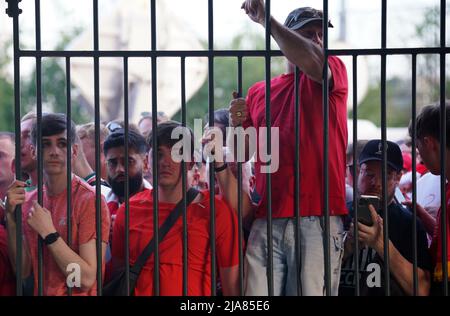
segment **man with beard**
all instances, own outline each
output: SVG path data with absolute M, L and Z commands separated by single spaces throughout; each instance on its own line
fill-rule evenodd
M 112 221 L 114 221 L 117 210 L 124 201 L 125 195 L 125 159 L 128 159 L 129 191 L 130 197 L 137 193 L 149 188 L 150 190 L 151 186 L 143 177 L 143 173 L 148 170 L 147 150 L 148 146 L 143 136 L 129 129 L 128 138 L 128 157 L 125 157 L 125 134 L 123 129 L 119 129 L 110 134 L 105 140 L 103 149 L 106 158 L 108 182 L 112 189 L 106 197 L 107 202 L 110 212 Z
M 221 197 L 215 196 L 211 197 L 207 189 L 198 193 L 187 207 L 187 235 L 188 245 L 187 262 L 188 296 L 211 296 L 211 266 L 215 264 L 222 284 L 223 296 L 239 295 L 239 255 L 238 228 L 236 214 Z M 182 163 L 174 158 L 173 151 L 180 140 L 171 133 L 175 130 L 182 128 L 181 123 L 172 121 L 160 123 L 147 137 L 150 149 L 149 156 L 152 160 L 152 150 L 157 150 L 157 158 L 158 190 L 157 194 L 159 231 L 168 217 L 173 218 L 175 206 L 183 198 Z M 125 221 L 125 209 L 123 205 L 119 208 L 113 231 L 112 253 L 113 269 L 116 273 L 129 262 L 132 267 L 136 262 L 138 257 L 153 237 L 153 190 L 145 190 L 138 193 L 130 199 L 130 208 L 129 237 L 130 257 L 126 257 L 124 238 L 127 227 Z M 176 217 L 166 235 L 159 242 L 159 289 L 159 296 L 180 296 L 183 292 L 183 222 L 181 216 Z M 140 296 L 154 295 L 153 279 L 154 259 L 153 255 L 148 258 L 137 279 L 133 295 Z M 193 166 L 194 135 L 190 129 L 184 128 L 181 151 L 187 166 L 185 172 Z M 210 199 L 215 201 L 215 249 L 216 263 L 212 262 L 210 227 L 211 223 Z M 156 133 L 158 149 L 154 145 L 152 133 Z
M 383 143 L 380 139 L 369 140 L 362 150 L 358 158 L 359 170 L 357 185 L 359 196 L 366 195 L 379 197 L 379 207 L 369 204 L 371 222 L 361 221 L 359 214 L 356 222 L 353 218 L 354 216 L 353 203 L 348 204 L 349 214 L 353 221 L 353 225 L 357 225 L 358 237 L 360 244 L 358 257 L 360 280 L 360 296 L 379 296 L 385 294 L 384 285 L 384 248 L 388 247 L 389 255 L 390 291 L 391 296 L 414 295 L 413 265 L 414 259 L 412 238 L 413 234 L 413 214 L 395 200 L 395 191 L 399 183 L 403 166 L 403 160 L 401 151 L 398 145 L 390 141 L 386 141 L 387 167 L 386 181 L 387 219 L 385 219 L 381 206 L 384 199 L 382 177 Z M 418 282 L 417 295 L 428 295 L 430 286 L 431 258 L 427 249 L 427 238 L 425 230 L 420 220 L 418 220 L 416 229 L 417 243 L 417 270 Z M 354 279 L 355 269 L 353 228 L 350 228 L 345 244 L 344 262 L 342 268 L 340 295 L 354 295 L 355 287 Z M 388 245 L 384 244 L 383 226 L 385 221 L 388 226 Z M 363 212 L 361 208 L 357 210 Z

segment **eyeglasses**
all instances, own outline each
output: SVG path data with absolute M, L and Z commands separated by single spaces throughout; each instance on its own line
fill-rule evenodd
M 369 169 L 368 171 L 367 167 L 361 167 L 360 172 L 360 176 L 365 177 L 371 181 L 375 180 L 376 179 L 381 181 L 382 177 L 381 170 L 377 171 Z M 389 181 L 393 180 L 398 173 L 394 170 L 388 170 L 386 176 L 387 181 Z

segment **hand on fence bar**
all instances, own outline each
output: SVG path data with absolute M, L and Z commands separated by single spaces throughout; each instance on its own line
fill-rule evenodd
M 234 127 L 241 126 L 247 120 L 249 116 L 248 109 L 246 102 L 244 98 L 238 98 L 238 96 L 237 92 L 233 92 L 233 99 L 230 103 L 229 111 L 230 119 L 230 125 Z
M 19 180 L 15 180 L 9 187 L 9 188 L 6 195 L 5 202 L 5 208 L 7 215 L 15 215 L 12 213 L 14 213 L 16 206 L 23 204 L 25 201 L 25 190 L 24 188 L 28 185 L 24 182 Z
M 31 262 L 28 251 L 27 252 L 25 242 L 23 239 L 21 245 L 22 250 L 17 248 L 17 244 L 16 235 L 17 231 L 15 213 L 17 206 L 22 205 L 25 201 L 25 187 L 27 186 L 25 182 L 16 179 L 9 187 L 5 200 L 6 222 L 8 241 L 8 251 L 10 255 L 9 258 L 11 261 L 13 269 L 17 273 L 18 262 L 16 262 L 18 252 L 23 256 L 20 264 L 22 277 L 27 277 L 31 271 Z

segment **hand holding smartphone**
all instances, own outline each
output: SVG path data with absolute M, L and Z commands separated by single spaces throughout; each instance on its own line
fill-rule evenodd
M 361 195 L 358 200 L 358 204 L 357 205 L 358 209 L 357 220 L 363 224 L 367 226 L 373 226 L 373 223 L 370 210 L 369 208 L 369 204 L 370 204 L 376 209 L 374 210 L 378 210 L 380 206 L 380 198 L 377 196 L 365 195 Z

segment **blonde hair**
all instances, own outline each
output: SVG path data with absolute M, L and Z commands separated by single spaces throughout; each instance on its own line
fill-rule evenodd
M 87 138 L 93 141 L 95 140 L 95 124 L 94 122 L 90 122 L 90 123 L 79 125 L 76 128 L 76 133 L 80 140 Z M 104 140 L 109 134 L 108 130 L 102 122 L 100 125 L 100 140 Z
M 21 122 L 24 122 L 31 119 L 34 120 L 38 119 L 37 118 L 37 114 L 33 111 L 30 111 L 24 115 L 21 119 Z

